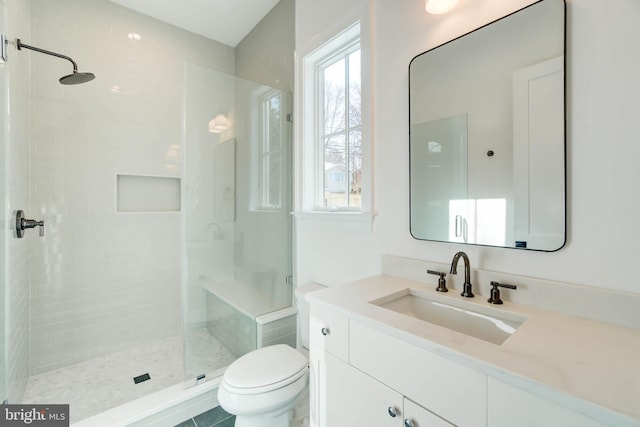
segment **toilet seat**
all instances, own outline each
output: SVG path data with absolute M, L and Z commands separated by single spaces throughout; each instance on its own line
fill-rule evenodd
M 238 394 L 230 392 L 223 383 L 219 388 L 218 393 L 218 401 L 221 407 L 230 413 L 236 415 L 236 426 L 244 426 L 244 422 L 249 419 L 253 420 L 257 423 L 247 425 L 265 427 L 265 421 L 279 416 L 291 410 L 294 404 L 307 385 L 308 376 L 305 369 L 305 375 L 291 383 L 280 388 L 266 393 L 242 394 Z M 259 420 L 263 422 L 255 421 Z
M 279 389 L 293 383 L 307 373 L 308 361 L 304 356 L 288 345 L 280 344 L 262 348 L 247 354 L 239 358 L 228 367 L 223 378 L 223 387 L 230 393 L 241 395 L 261 394 Z

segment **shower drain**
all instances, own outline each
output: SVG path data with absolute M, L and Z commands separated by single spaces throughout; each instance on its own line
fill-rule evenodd
M 145 374 L 140 375 L 133 378 L 135 384 L 138 384 L 145 381 L 150 380 L 150 376 L 149 373 L 145 373 Z

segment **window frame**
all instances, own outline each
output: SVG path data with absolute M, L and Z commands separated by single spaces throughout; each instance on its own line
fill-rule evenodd
M 371 82 L 371 59 L 368 20 L 355 19 L 335 27 L 331 33 L 300 48 L 295 70 L 296 80 L 296 118 L 294 127 L 295 133 L 295 176 L 294 187 L 295 201 L 294 205 L 296 218 L 309 218 L 314 217 L 333 220 L 345 220 L 372 223 L 375 213 L 373 206 L 374 182 L 372 172 L 373 146 L 373 132 L 371 118 Z M 317 160 L 317 140 L 319 122 L 317 109 L 318 85 L 317 64 L 322 62 L 354 41 L 360 41 L 361 102 L 362 114 L 361 134 L 362 172 L 360 177 L 361 187 L 361 205 L 359 210 L 329 210 L 317 203 L 319 169 L 321 169 Z

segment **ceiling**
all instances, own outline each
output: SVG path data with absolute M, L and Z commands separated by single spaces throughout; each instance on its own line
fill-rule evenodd
M 280 0 L 110 0 L 113 2 L 143 14 L 203 36 L 223 43 L 235 47 Z

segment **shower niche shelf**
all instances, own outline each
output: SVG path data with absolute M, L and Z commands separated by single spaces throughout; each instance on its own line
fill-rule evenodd
M 176 177 L 138 175 L 116 174 L 116 212 L 179 212 L 181 209 L 181 179 Z

